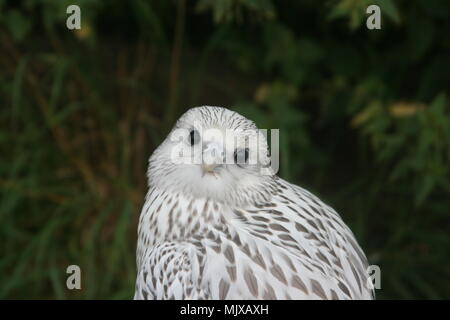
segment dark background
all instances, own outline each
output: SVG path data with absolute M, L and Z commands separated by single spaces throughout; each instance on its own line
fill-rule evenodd
M 189 108 L 198 105 L 220 105 L 238 111 L 256 122 L 260 128 L 280 128 L 281 176 L 314 192 L 339 212 L 354 232 L 370 261 L 381 268 L 381 290 L 376 290 L 379 299 L 450 299 L 450 293 L 450 36 L 450 1 L 336 0 L 324 1 L 226 0 L 128 1 L 0 0 L 0 298 L 97 298 L 106 299 L 131 298 L 134 292 L 136 228 L 146 189 L 146 169 L 148 157 L 164 138 L 179 115 Z M 71 264 L 80 265 L 82 272 L 82 291 L 66 290 L 66 267 Z M 382 30 L 366 29 L 366 7 L 373 2 L 381 6 Z M 66 7 L 77 3 L 81 8 L 81 30 L 71 31 L 66 28 Z

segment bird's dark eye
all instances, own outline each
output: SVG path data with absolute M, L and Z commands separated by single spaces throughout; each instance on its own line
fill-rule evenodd
M 247 148 L 243 149 L 239 149 L 235 150 L 234 155 L 234 160 L 236 164 L 244 164 L 248 163 L 249 155 L 249 149 Z
M 200 139 L 200 138 L 199 134 L 197 130 L 194 129 L 190 131 L 189 137 L 189 141 L 191 145 L 192 146 L 198 143 Z

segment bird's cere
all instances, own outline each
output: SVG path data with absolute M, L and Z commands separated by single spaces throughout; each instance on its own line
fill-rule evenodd
M 353 234 L 336 212 L 311 193 L 276 176 L 278 165 L 278 145 L 272 143 L 278 136 L 278 131 L 271 132 L 271 156 L 268 151 L 267 134 L 258 129 L 254 123 L 237 113 L 224 108 L 204 106 L 191 109 L 178 120 L 169 136 L 152 154 L 148 169 L 149 189 L 140 217 L 138 229 L 136 299 L 372 299 L 373 291 L 367 272 L 368 262 Z

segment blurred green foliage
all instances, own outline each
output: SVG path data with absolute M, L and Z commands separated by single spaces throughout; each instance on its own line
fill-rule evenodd
M 382 289 L 377 291 L 377 298 L 450 298 L 450 96 L 450 1 L 341 0 L 319 1 L 224 0 L 172 1 L 24 0 L 19 2 L 0 0 L 0 298 L 131 298 L 134 290 L 136 233 L 139 211 L 145 196 L 147 159 L 182 112 L 195 105 L 223 105 L 238 111 L 256 121 L 260 128 L 280 128 L 281 176 L 314 192 L 339 211 L 356 235 L 371 263 L 382 267 Z M 65 286 L 66 267 L 71 264 L 81 265 L 82 291 L 68 291 Z M 65 24 L 67 5 L 76 3 L 82 8 L 82 30 L 68 31 Z M 374 3 L 382 8 L 382 29 L 370 31 L 365 26 L 367 5 Z

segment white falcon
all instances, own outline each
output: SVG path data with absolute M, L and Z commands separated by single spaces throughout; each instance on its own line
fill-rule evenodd
M 367 274 L 368 262 L 353 234 L 334 210 L 308 191 L 276 176 L 271 169 L 266 138 L 257 129 L 254 123 L 237 113 L 224 108 L 204 106 L 188 110 L 178 121 L 167 138 L 154 152 L 150 159 L 148 168 L 149 188 L 139 220 L 137 254 L 137 275 L 134 299 L 373 299 L 373 290 Z M 217 138 L 217 134 L 222 134 L 222 139 Z

